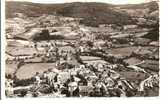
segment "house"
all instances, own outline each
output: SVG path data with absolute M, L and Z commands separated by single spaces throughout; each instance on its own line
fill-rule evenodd
M 70 77 L 70 73 L 68 72 L 61 72 L 60 74 L 59 72 L 58 78 L 58 82 L 63 83 L 65 83 Z
M 81 96 L 88 96 L 90 92 L 92 92 L 94 87 L 92 86 L 79 86 L 79 92 Z

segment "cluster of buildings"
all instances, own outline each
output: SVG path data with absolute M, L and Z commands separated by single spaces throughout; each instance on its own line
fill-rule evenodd
M 127 25 L 123 27 L 123 31 L 120 32 L 119 28 L 113 29 L 114 25 L 100 25 L 100 27 L 92 27 L 81 25 L 79 23 L 80 19 L 60 17 L 56 16 L 48 15 L 44 15 L 37 18 L 28 18 L 33 19 L 36 23 L 29 23 L 21 27 L 30 27 L 37 26 L 36 28 L 32 28 L 29 30 L 24 31 L 18 34 L 8 34 L 11 31 L 8 31 L 7 36 L 6 55 L 6 96 L 9 97 L 77 97 L 119 97 L 142 96 L 148 95 L 149 88 L 158 88 L 159 84 L 158 65 L 156 64 L 159 59 L 158 54 L 159 46 L 157 45 L 158 41 L 152 41 L 148 39 L 142 38 L 137 33 L 129 31 L 128 29 L 137 29 L 137 25 Z M 145 66 L 149 61 L 154 63 L 149 64 Z M 145 45 L 145 48 L 140 47 Z M 155 65 L 157 67 L 150 67 Z M 127 75 L 129 71 L 130 75 Z M 18 73 L 24 73 L 22 75 Z M 135 77 L 137 80 L 134 79 L 134 75 Z M 157 91 L 155 95 L 157 95 Z

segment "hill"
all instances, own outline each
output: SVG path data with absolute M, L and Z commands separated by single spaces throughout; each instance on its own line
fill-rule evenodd
M 151 12 L 152 12 L 159 9 L 159 6 L 156 1 L 153 1 L 151 2 L 139 4 L 132 4 L 122 5 L 118 5 L 115 7 L 120 7 L 122 9 L 144 9 L 149 8 Z
M 125 11 L 126 12 L 130 15 L 134 17 L 140 17 L 153 18 L 151 19 L 155 18 L 153 19 L 159 19 L 159 6 L 157 2 L 155 1 L 153 1 L 151 2 L 139 4 L 135 4 L 121 5 L 116 6 L 116 8 L 118 8 Z
M 43 14 L 54 14 L 69 17 L 79 18 L 83 18 L 84 19 L 80 22 L 83 24 L 85 24 L 91 26 L 98 26 L 98 24 L 130 24 L 134 23 L 134 22 L 129 15 L 124 12 L 119 11 L 115 9 L 113 5 L 101 3 L 91 2 L 93 3 L 82 3 L 78 2 L 61 4 L 42 4 L 26 2 L 6 2 L 6 18 L 11 18 L 15 16 L 15 13 L 22 13 L 27 16 L 29 17 L 33 17 L 40 16 Z

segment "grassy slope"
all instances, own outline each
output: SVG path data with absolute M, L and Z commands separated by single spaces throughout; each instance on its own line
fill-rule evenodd
M 60 15 L 70 17 L 83 18 L 85 19 L 81 21 L 81 23 L 92 26 L 96 26 L 99 24 L 119 24 L 128 24 L 132 23 L 132 18 L 131 20 L 130 16 L 125 13 L 114 10 L 113 5 L 106 4 L 100 3 L 94 3 L 96 2 L 90 3 L 78 3 L 80 2 L 61 4 L 35 4 L 27 2 L 6 2 L 6 17 L 9 18 L 14 17 L 14 13 L 22 13 L 28 16 L 38 16 L 42 14 L 54 14 L 55 11 L 58 15 Z

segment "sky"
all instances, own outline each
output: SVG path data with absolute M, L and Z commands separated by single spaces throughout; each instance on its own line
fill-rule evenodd
M 147 2 L 151 1 L 155 1 L 153 0 L 6 0 L 9 1 L 24 1 L 38 3 L 62 3 L 77 2 L 100 2 L 114 4 L 135 4 Z

